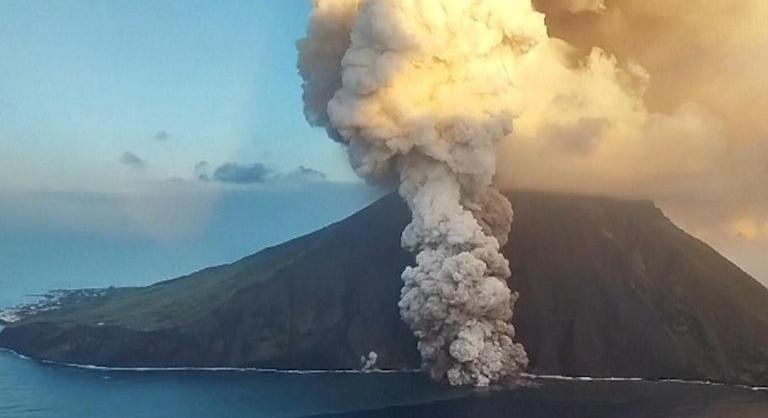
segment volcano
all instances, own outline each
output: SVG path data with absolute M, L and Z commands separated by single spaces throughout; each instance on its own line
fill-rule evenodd
M 0 346 L 34 358 L 65 363 L 120 367 L 249 367 L 291 369 L 360 369 L 362 358 L 375 351 L 378 369 L 413 369 L 420 363 L 414 337 L 400 318 L 397 305 L 402 284 L 400 275 L 406 265 L 414 263 L 413 256 L 400 247 L 400 233 L 411 218 L 407 206 L 393 193 L 349 218 L 313 233 L 225 265 L 147 287 L 106 290 L 8 325 L 0 334 Z M 605 377 L 673 378 L 768 386 L 768 289 L 709 247 L 677 227 L 650 201 L 532 192 L 510 193 L 516 216 L 504 253 L 512 265 L 510 288 L 520 293 L 513 324 L 530 357 L 529 372 L 536 374 Z

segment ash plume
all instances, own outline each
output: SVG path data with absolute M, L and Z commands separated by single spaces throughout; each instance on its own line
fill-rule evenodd
M 525 1 L 361 1 L 317 0 L 314 7 L 307 38 L 299 41 L 299 69 L 304 81 L 305 112 L 309 122 L 327 128 L 332 137 L 348 145 L 351 164 L 360 176 L 373 180 L 399 175 L 401 192 L 414 216 L 402 235 L 403 246 L 417 254 L 417 264 L 404 270 L 400 315 L 416 334 L 423 363 L 435 379 L 447 379 L 451 384 L 484 386 L 521 372 L 528 362 L 524 348 L 515 342 L 511 318 L 517 296 L 507 286 L 510 268 L 500 249 L 509 234 L 512 217 L 511 204 L 493 187 L 497 143 L 511 133 L 513 119 L 522 100 L 518 93 L 518 68 L 538 46 L 548 43 L 543 17 Z
M 567 65 L 542 65 L 532 79 L 536 85 L 538 106 L 527 106 L 519 117 L 514 132 L 500 144 L 498 181 L 502 186 L 646 198 L 654 200 L 683 227 L 712 244 L 729 242 L 736 232 L 732 225 L 747 221 L 759 225 L 768 224 L 768 142 L 764 115 L 768 102 L 768 3 L 762 0 L 678 1 L 650 0 L 616 0 L 597 2 L 581 0 L 532 0 L 536 9 L 545 14 L 548 34 L 561 40 L 565 51 L 558 59 Z M 572 70 L 586 65 L 593 69 L 587 73 Z M 766 256 L 766 244 L 754 249 Z M 603 3 L 601 7 L 584 7 L 591 3 Z

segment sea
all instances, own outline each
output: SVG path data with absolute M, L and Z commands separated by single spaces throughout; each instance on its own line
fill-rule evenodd
M 282 373 L 258 371 L 120 371 L 92 370 L 46 364 L 23 358 L 9 352 L 1 352 L 0 357 L 0 418 L 72 418 L 91 417 L 138 418 L 301 417 L 420 402 L 457 396 L 460 391 L 447 391 L 417 373 Z
M 338 418 L 422 417 L 549 418 L 768 418 L 768 392 L 762 388 L 735 387 L 703 382 L 662 381 L 650 382 L 634 379 L 572 379 L 560 377 L 531 378 L 523 388 L 482 389 L 450 388 L 433 383 L 424 375 L 414 372 L 320 372 L 236 370 L 115 370 L 75 367 L 41 363 L 6 351 L 0 353 L 0 418 L 80 418 L 84 417 L 125 418 L 315 417 Z

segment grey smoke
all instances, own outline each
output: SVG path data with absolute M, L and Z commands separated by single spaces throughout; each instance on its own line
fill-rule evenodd
M 378 354 L 374 351 L 370 351 L 367 356 L 361 356 L 362 371 L 370 371 L 375 370 L 376 365 L 378 358 Z

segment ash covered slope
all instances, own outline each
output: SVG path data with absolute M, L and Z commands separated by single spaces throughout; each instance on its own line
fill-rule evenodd
M 510 196 L 516 211 L 511 240 L 505 249 L 514 273 L 509 286 L 521 292 L 515 320 L 519 336 L 530 356 L 532 373 L 604 376 L 673 377 L 768 385 L 768 290 L 710 248 L 677 228 L 650 202 L 525 192 Z M 122 290 L 52 313 L 44 313 L 6 328 L 0 335 L 0 345 L 34 357 L 63 362 L 117 366 L 243 366 L 293 368 L 358 368 L 361 355 L 376 350 L 380 368 L 416 367 L 418 362 L 414 338 L 399 318 L 397 306 L 402 268 L 413 258 L 400 248 L 400 232 L 409 219 L 408 210 L 397 196 L 391 195 L 348 219 L 307 236 L 261 252 L 230 265 L 215 268 L 146 288 Z

